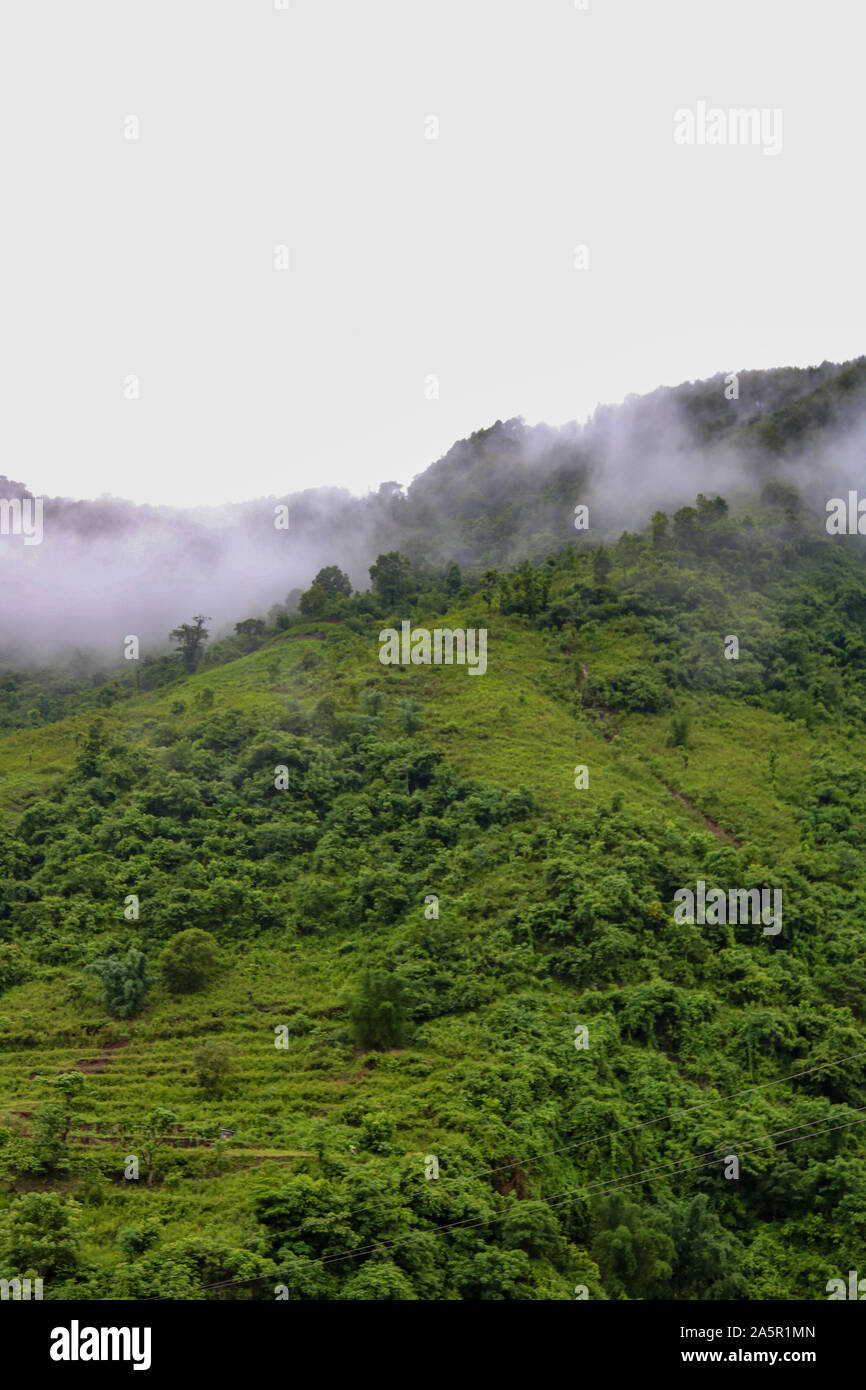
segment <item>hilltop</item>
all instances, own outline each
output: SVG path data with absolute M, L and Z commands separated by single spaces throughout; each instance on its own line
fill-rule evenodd
M 455 444 L 404 488 L 390 481 L 362 499 L 338 488 L 316 487 L 232 506 L 191 509 L 137 506 L 119 499 L 44 498 L 44 543 L 35 546 L 0 537 L 0 569 L 7 601 L 0 612 L 0 669 L 113 664 L 119 659 L 125 634 L 136 633 L 149 652 L 164 646 L 166 633 L 186 614 L 206 611 L 220 637 L 251 614 L 273 621 L 276 609 L 295 606 L 319 570 L 337 562 L 357 589 L 366 589 L 376 555 L 396 550 L 408 557 L 417 571 L 440 571 L 452 562 L 477 579 L 486 568 L 536 563 L 574 543 L 574 507 L 591 505 L 593 543 L 645 526 L 656 508 L 672 513 L 701 493 L 724 495 L 732 507 L 753 499 L 770 480 L 795 486 L 805 503 L 820 510 L 826 498 L 863 484 L 862 460 L 866 418 L 866 358 L 847 363 L 730 374 L 659 390 L 616 406 L 600 406 L 588 421 L 553 427 L 514 419 L 495 422 Z M 0 497 L 22 497 L 25 485 L 0 479 Z

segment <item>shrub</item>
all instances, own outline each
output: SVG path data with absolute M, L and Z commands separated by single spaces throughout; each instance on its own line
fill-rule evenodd
M 196 1079 L 200 1087 L 210 1096 L 217 1097 L 225 1091 L 235 1071 L 235 1050 L 229 1043 L 216 1041 L 204 1043 L 196 1052 L 194 1056 Z
M 170 991 L 176 994 L 192 993 L 203 989 L 219 968 L 218 944 L 213 935 L 195 927 L 175 934 L 160 954 L 159 964 L 163 980 Z
M 154 1222 L 150 1222 L 141 1227 L 128 1227 L 120 1229 L 116 1236 L 116 1243 L 125 1254 L 131 1258 L 137 1257 L 145 1253 L 156 1241 L 159 1235 L 159 1226 Z

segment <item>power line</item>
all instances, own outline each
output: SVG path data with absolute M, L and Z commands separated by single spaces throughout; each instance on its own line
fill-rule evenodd
M 688 1169 L 688 1165 L 681 1165 L 658 1174 L 657 1169 L 664 1165 L 658 1165 L 600 1183 L 568 1190 L 551 1198 L 536 1198 L 524 1199 L 530 1203 L 550 1204 L 554 1200 L 560 1200 L 578 1193 L 591 1193 L 595 1195 L 608 1189 L 617 1190 L 618 1186 L 630 1178 L 637 1178 L 637 1183 L 627 1184 L 633 1186 L 647 1180 L 646 1174 L 656 1172 L 658 1177 L 670 1176 L 684 1170 L 693 1171 L 723 1160 L 711 1160 L 710 1162 L 698 1164 L 696 1169 Z M 475 1225 L 482 1225 L 506 1218 L 510 1212 L 497 1217 L 483 1219 L 477 1222 L 457 1222 L 441 1227 L 413 1233 L 391 1244 L 397 1244 L 417 1236 L 442 1232 L 453 1229 L 464 1228 L 470 1229 Z M 377 1242 L 356 1251 L 348 1252 L 335 1256 L 323 1257 L 312 1262 L 325 1264 L 352 1257 L 356 1254 L 369 1253 L 374 1250 L 382 1248 L 391 1248 L 387 1245 L 383 1247 Z M 778 1135 L 790 1133 L 790 1128 L 776 1132 L 767 1143 L 753 1147 L 757 1149 L 776 1146 L 772 1142 Z M 866 1116 L 863 1121 L 852 1121 L 831 1128 L 841 1128 L 866 1122 Z M 827 1129 L 808 1135 L 801 1135 L 800 1139 L 810 1138 L 832 1130 Z M 717 1149 L 706 1151 L 711 1154 L 720 1152 L 723 1147 L 734 1147 L 725 1145 Z M 811 1127 L 807 1122 L 803 1125 L 792 1127 L 796 1129 Z M 866 1110 L 866 1106 L 862 1106 L 855 1113 Z M 787 1145 L 798 1140 L 786 1140 Z M 747 1153 L 755 1150 L 742 1150 Z
M 411 1240 L 449 1232 L 458 1229 L 466 1230 L 494 1224 L 507 1219 L 513 1214 L 513 1209 L 490 1217 L 460 1221 L 409 1233 L 390 1242 L 377 1242 L 333 1255 L 320 1257 L 304 1256 L 295 1257 L 302 1263 L 325 1266 L 377 1251 L 388 1251 Z M 570 1197 L 578 1195 L 599 1195 L 607 1191 L 621 1191 L 654 1180 L 646 1175 L 656 1171 L 653 1167 L 599 1183 L 570 1189 L 547 1198 L 529 1198 L 520 1203 L 521 1208 L 529 1205 L 552 1206 Z M 789 1134 L 791 1129 L 778 1131 L 765 1143 L 738 1149 L 742 1153 L 752 1153 L 769 1147 L 779 1148 L 866 1123 L 865 1117 L 859 1120 L 853 1120 L 818 1130 L 809 1121 L 793 1129 L 810 1128 L 813 1132 L 776 1144 L 775 1139 L 781 1134 Z M 204 1292 L 239 1286 L 246 1286 L 271 1280 L 273 1276 L 263 1275 L 247 1279 L 229 1280 L 199 1287 L 197 1291 Z M 672 1176 L 685 1171 L 696 1172 L 724 1161 L 724 1159 L 710 1159 L 696 1165 L 679 1165 L 662 1173 L 656 1173 L 656 1177 Z M 735 1148 L 732 1143 L 707 1152 L 718 1153 L 725 1147 Z M 856 1113 L 866 1110 L 864 1106 L 857 1108 Z M 163 1301 L 158 1299 L 141 1301 Z
M 451 1186 L 522 1167 L 568 1152 L 573 1151 L 660 1123 L 674 1115 L 685 1114 L 757 1091 L 765 1090 L 844 1063 L 866 1055 L 865 1049 L 836 1060 L 813 1067 L 789 1076 L 747 1087 L 711 1098 L 687 1107 L 678 1107 L 664 1114 L 638 1124 L 627 1126 L 555 1149 L 473 1173 L 447 1176 L 442 1186 Z M 282 1233 L 286 1238 L 304 1229 L 304 1221 Z
M 684 1114 L 739 1096 L 766 1089 L 838 1065 L 858 1057 L 866 1056 L 866 1049 L 842 1058 L 772 1081 L 748 1087 L 712 1098 L 688 1107 L 678 1107 L 662 1115 L 635 1125 L 627 1126 L 578 1142 L 547 1151 L 523 1160 L 519 1160 L 477 1173 L 464 1175 L 454 1181 L 461 1181 L 496 1173 L 551 1157 L 631 1132 L 659 1123 L 673 1115 Z

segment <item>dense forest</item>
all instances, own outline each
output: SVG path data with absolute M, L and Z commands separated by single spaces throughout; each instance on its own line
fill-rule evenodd
M 819 464 L 863 424 L 866 360 L 804 372 L 743 373 L 733 402 L 720 378 L 634 401 L 573 431 L 502 422 L 456 447 L 404 492 L 393 485 L 362 505 L 375 511 L 367 578 L 347 573 L 339 540 L 306 582 L 216 634 L 207 613 L 179 612 L 161 647 L 109 664 L 83 650 L 57 664 L 8 664 L 0 675 L 0 1278 L 42 1278 L 47 1299 L 826 1299 L 827 1282 L 858 1266 L 866 1233 L 866 967 L 859 954 L 866 900 L 866 561 L 861 537 L 828 535 L 822 502 L 848 483 L 814 494 Z M 632 516 L 598 471 L 613 416 L 623 450 L 651 437 L 673 408 L 692 450 L 737 450 L 736 487 L 717 492 L 712 464 L 669 487 L 673 501 Z M 461 665 L 381 664 L 381 631 L 411 627 L 487 631 L 487 670 L 476 680 Z M 674 894 L 701 881 L 711 889 L 780 890 L 785 922 L 776 935 L 754 922 L 684 920 Z

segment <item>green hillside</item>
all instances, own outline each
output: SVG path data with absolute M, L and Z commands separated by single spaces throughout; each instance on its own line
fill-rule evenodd
M 67 689 L 38 726 L 7 728 L 0 741 L 0 1277 L 41 1274 L 47 1298 L 574 1299 L 576 1286 L 597 1299 L 823 1298 L 827 1279 L 856 1266 L 866 1224 L 863 826 L 866 809 L 866 570 L 858 540 L 832 539 L 791 494 L 771 489 L 734 517 L 720 498 L 661 518 L 599 551 L 574 540 L 535 567 L 465 576 L 391 566 L 363 596 L 312 587 L 301 615 L 212 649 L 187 673 L 178 658 Z M 487 629 L 488 667 L 381 665 L 378 632 L 409 618 L 414 627 Z M 781 889 L 785 924 L 775 936 L 758 924 L 677 921 L 674 894 L 702 879 L 708 888 Z M 203 978 L 188 992 L 171 973 L 178 933 L 207 933 L 184 942 Z

